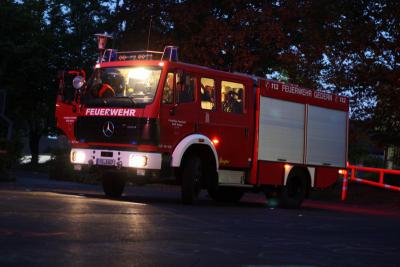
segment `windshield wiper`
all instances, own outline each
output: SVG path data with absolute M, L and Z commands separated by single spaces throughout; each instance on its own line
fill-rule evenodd
M 109 98 L 99 98 L 89 99 L 85 101 L 85 104 L 89 106 L 95 107 L 106 106 L 125 107 L 127 108 L 134 107 L 138 106 L 138 103 L 131 98 L 127 97 L 111 97 Z
M 128 97 L 109 97 L 111 98 L 106 98 L 100 99 L 100 102 L 107 105 L 122 105 L 120 104 L 128 105 L 127 101 L 129 101 L 131 105 L 136 106 L 137 104 L 134 100 Z
M 132 104 L 134 105 L 138 104 L 132 99 L 134 98 L 128 97 L 113 97 L 109 99 L 112 99 L 110 100 L 115 99 L 129 99 Z

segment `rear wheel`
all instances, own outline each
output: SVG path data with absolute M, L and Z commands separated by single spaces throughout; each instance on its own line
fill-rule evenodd
M 301 175 L 297 174 L 289 175 L 289 176 L 287 180 L 286 186 L 282 189 L 280 197 L 280 206 L 284 208 L 299 208 L 304 200 L 307 194 L 307 182 L 306 178 Z
M 181 199 L 184 204 L 193 204 L 197 199 L 199 193 L 201 189 L 201 185 L 200 183 L 203 174 L 202 169 L 202 163 L 200 158 L 196 156 L 192 155 L 185 160 L 182 172 L 181 193 Z
M 102 175 L 102 182 L 103 190 L 106 196 L 111 197 L 119 197 L 122 195 L 125 185 L 126 181 L 124 175 L 121 174 L 116 172 L 104 172 Z

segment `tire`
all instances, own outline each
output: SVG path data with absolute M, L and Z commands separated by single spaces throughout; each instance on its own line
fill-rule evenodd
M 286 208 L 295 209 L 300 207 L 306 196 L 308 187 L 306 178 L 302 176 L 297 174 L 292 174 L 294 175 L 289 175 L 286 185 L 287 186 L 284 186 L 281 192 L 280 199 L 280 206 L 284 208 Z
M 212 199 L 218 202 L 227 202 L 234 203 L 239 202 L 242 197 L 244 193 L 243 189 L 234 187 L 225 187 L 217 186 L 217 187 L 213 189 L 209 189 L 208 192 Z
M 181 193 L 181 197 L 182 203 L 187 204 L 193 204 L 197 200 L 201 187 L 200 181 L 201 181 L 203 173 L 202 168 L 202 163 L 199 157 L 192 155 L 185 160 L 182 172 Z
M 104 172 L 102 175 L 102 182 L 103 190 L 106 196 L 115 198 L 117 197 L 121 197 L 122 194 L 124 190 L 125 184 L 126 183 L 124 175 L 114 172 Z

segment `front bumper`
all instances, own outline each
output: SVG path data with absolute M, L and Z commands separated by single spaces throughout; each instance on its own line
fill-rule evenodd
M 146 169 L 153 170 L 161 170 L 162 161 L 162 157 L 161 153 L 138 152 L 136 151 L 124 151 L 104 149 L 84 149 L 72 148 L 70 155 L 70 159 L 72 164 L 82 165 L 97 166 L 104 166 L 122 168 Z

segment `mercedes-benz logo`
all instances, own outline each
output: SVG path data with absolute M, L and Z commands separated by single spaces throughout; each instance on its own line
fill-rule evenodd
M 111 137 L 114 133 L 115 128 L 114 124 L 110 121 L 108 121 L 103 124 L 102 132 L 103 131 L 104 136 L 109 137 Z

